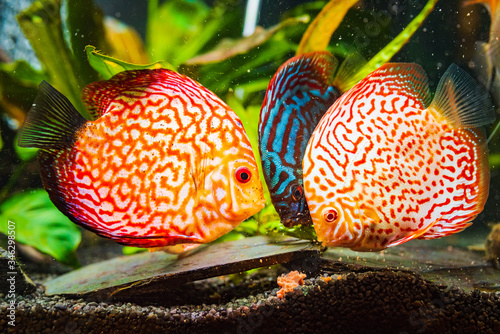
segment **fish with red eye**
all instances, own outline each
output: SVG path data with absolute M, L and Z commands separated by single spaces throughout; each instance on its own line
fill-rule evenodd
M 419 65 L 407 63 L 388 63 L 374 71 L 339 98 L 328 110 L 312 134 L 306 150 L 303 165 L 305 194 L 318 240 L 328 247 L 347 247 L 357 251 L 377 251 L 415 239 L 434 239 L 462 231 L 483 210 L 489 191 L 489 172 L 487 140 L 481 127 L 495 121 L 495 112 L 486 92 L 481 89 L 468 74 L 455 65 L 451 65 L 442 77 L 431 100 L 426 72 Z
M 19 146 L 40 148 L 38 156 L 43 184 L 54 204 L 75 223 L 122 244 L 153 249 L 166 248 L 170 251 L 184 250 L 196 244 L 208 243 L 225 234 L 264 207 L 265 201 L 256 163 L 250 142 L 237 115 L 221 100 L 211 92 L 190 78 L 167 69 L 124 71 L 105 81 L 95 82 L 84 88 L 82 98 L 94 119 L 85 120 L 65 97 L 46 82 L 42 83 L 36 100 L 28 114 L 19 135 Z
M 251 180 L 252 174 L 250 170 L 246 167 L 239 167 L 236 171 L 236 178 L 238 181 L 239 182 L 244 184 L 249 182 Z

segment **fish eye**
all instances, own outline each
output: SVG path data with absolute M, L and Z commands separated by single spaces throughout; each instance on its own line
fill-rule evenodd
M 238 182 L 242 183 L 246 183 L 250 181 L 252 175 L 250 171 L 247 167 L 239 167 L 236 171 L 235 175 Z
M 301 186 L 299 185 L 294 185 L 291 190 L 292 196 L 292 197 L 295 201 L 299 201 L 303 196 L 303 190 Z
M 330 223 L 336 221 L 338 217 L 338 213 L 337 210 L 333 209 L 328 209 L 323 211 L 323 216 L 326 222 Z

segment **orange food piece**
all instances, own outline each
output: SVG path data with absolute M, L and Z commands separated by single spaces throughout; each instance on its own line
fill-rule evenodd
M 319 277 L 327 283 L 332 280 L 332 277 L 329 276 L 325 277 Z
M 303 279 L 306 277 L 306 274 L 300 273 L 297 271 L 292 271 L 288 273 L 289 274 L 279 276 L 277 280 L 278 285 L 282 288 L 277 292 L 277 297 L 281 299 L 282 299 L 287 292 L 292 292 L 294 288 L 300 285 L 303 285 L 304 283 Z

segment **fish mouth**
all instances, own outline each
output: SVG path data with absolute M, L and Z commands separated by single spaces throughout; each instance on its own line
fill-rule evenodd
M 308 211 L 306 214 L 302 213 L 300 214 L 296 214 L 292 216 L 288 216 L 288 215 L 284 217 L 280 215 L 281 222 L 285 227 L 289 228 L 300 225 L 305 226 L 310 226 L 313 224 L 312 219 Z

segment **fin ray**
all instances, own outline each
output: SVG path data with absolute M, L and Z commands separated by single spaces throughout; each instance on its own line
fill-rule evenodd
M 430 92 L 428 84 L 428 78 L 426 73 L 420 65 L 413 63 L 386 63 L 363 80 L 378 81 L 378 80 L 387 84 L 390 82 L 394 83 L 393 87 L 399 91 L 399 93 L 407 96 L 421 103 L 424 108 L 428 106 L 430 102 Z
M 456 128 L 465 127 L 469 128 L 480 127 L 492 123 L 495 119 L 495 113 L 491 102 L 486 91 L 483 90 L 468 74 L 455 64 L 451 64 L 439 82 L 435 96 L 430 106 L 432 108 L 440 113 Z
M 144 70 L 132 70 L 120 72 L 108 80 L 95 82 L 88 85 L 82 90 L 82 100 L 92 116 L 92 120 L 96 120 L 105 114 L 110 103 L 118 97 L 123 95 L 133 99 L 139 98 L 147 88 L 150 84 L 164 82 L 169 76 L 176 72 L 166 69 L 146 69 Z
M 73 143 L 76 131 L 88 121 L 77 111 L 66 97 L 45 81 L 40 84 L 38 94 L 34 102 L 32 107 L 28 113 L 19 134 L 18 144 L 22 147 L 32 147 L 44 149 L 60 149 L 68 147 Z
M 333 86 L 337 87 L 341 93 L 345 92 L 354 86 L 357 82 L 357 78 L 356 73 L 365 65 L 367 61 L 358 53 L 350 53 L 344 60 L 341 64 L 336 74 L 334 79 Z

